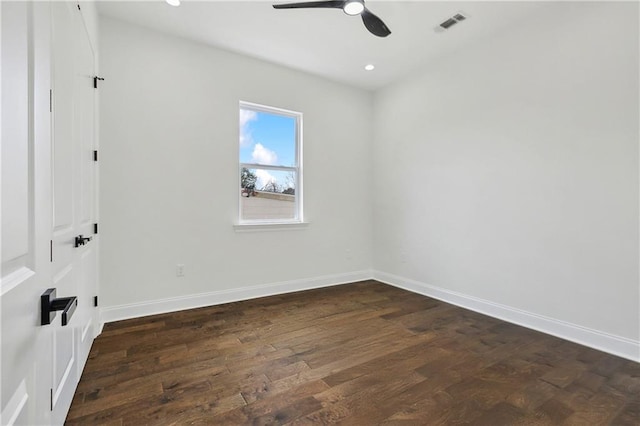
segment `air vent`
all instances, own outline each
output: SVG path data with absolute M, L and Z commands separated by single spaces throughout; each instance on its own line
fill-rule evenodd
M 458 23 L 467 19 L 469 16 L 461 12 L 459 12 L 445 20 L 433 29 L 437 32 L 442 32 L 450 28 Z
M 451 18 L 447 20 L 440 24 L 440 27 L 447 29 L 456 24 L 457 24 L 457 21 L 455 19 Z

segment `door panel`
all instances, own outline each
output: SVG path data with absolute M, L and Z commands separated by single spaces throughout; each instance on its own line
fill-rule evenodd
M 79 322 L 77 339 L 79 352 L 78 375 L 80 376 L 90 349 L 94 334 L 94 321 L 92 321 L 95 311 L 93 304 L 93 298 L 96 294 L 97 259 L 96 242 L 93 232 L 93 225 L 95 221 L 95 172 L 96 164 L 93 160 L 93 152 L 95 148 L 94 132 L 95 124 L 94 120 L 95 92 L 92 79 L 95 75 L 94 64 L 94 54 L 81 15 L 77 14 L 76 26 L 74 66 L 74 105 L 75 109 L 74 122 L 74 131 L 78 140 L 79 150 L 78 166 L 79 172 L 78 222 L 80 234 L 93 237 L 91 242 L 77 250 L 80 286 L 78 290 L 78 307 L 76 312 Z
M 94 145 L 94 56 L 81 14 L 75 3 L 54 2 L 52 6 L 53 14 L 53 153 L 52 175 L 53 179 L 53 268 L 58 297 L 76 296 L 78 300 L 77 308 L 68 325 L 63 327 L 59 320 L 52 324 L 51 349 L 53 401 L 52 408 L 52 423 L 58 424 L 64 421 L 94 337 L 93 323 L 94 307 L 91 299 L 96 293 L 95 240 L 89 241 L 86 245 L 76 246 L 75 238 L 80 235 L 91 238 L 95 213 L 93 207 L 95 190 L 93 153 Z
M 81 325 L 79 329 L 78 342 L 78 347 L 79 351 L 78 358 L 78 375 L 80 377 L 88 356 L 96 331 L 97 325 L 94 319 L 95 313 L 95 308 L 93 303 L 93 299 L 96 294 L 97 256 L 96 245 L 88 244 L 81 255 L 80 264 L 81 277 L 79 281 L 85 284 L 79 287 L 78 298 L 79 302 L 76 314 Z
M 83 22 L 80 20 L 77 31 L 83 36 L 76 37 L 75 74 L 75 122 L 80 144 L 80 191 L 80 223 L 84 234 L 92 233 L 90 228 L 95 217 L 94 211 L 95 199 L 95 184 L 94 177 L 95 165 L 93 160 L 94 140 L 94 102 L 95 90 L 93 86 L 94 68 L 94 54 Z
M 53 195 L 53 226 L 54 236 L 58 243 L 64 245 L 64 241 L 69 241 L 74 231 L 74 187 L 78 150 L 74 145 L 75 141 L 73 136 L 74 94 L 74 50 L 70 47 L 74 45 L 73 17 L 72 4 L 65 2 L 60 2 L 53 5 L 52 33 L 53 37 L 52 47 L 53 51 Z M 55 254 L 59 255 L 56 249 Z
M 95 333 L 96 313 L 92 303 L 96 290 L 97 249 L 95 240 L 79 248 L 75 247 L 75 235 L 90 235 L 95 218 L 95 168 L 91 155 L 94 145 L 94 91 L 92 83 L 94 56 L 79 8 L 75 3 L 57 2 L 0 2 L 2 118 L 1 174 L 2 220 L 2 267 L 0 271 L 1 364 L 0 424 L 63 424 Z M 58 297 L 78 296 L 78 306 L 68 325 L 62 326 L 59 313 L 49 325 L 40 325 L 40 296 L 49 287 L 56 287 Z
M 53 271 L 54 277 L 52 287 L 56 287 L 58 297 L 77 296 L 79 289 L 75 242 L 75 236 L 79 234 L 77 222 L 78 180 L 79 139 L 74 133 L 74 79 L 74 28 L 75 14 L 71 3 L 60 2 L 52 4 L 53 89 L 53 150 L 52 169 L 53 191 L 53 217 L 52 230 L 53 252 Z M 62 326 L 59 317 L 50 325 L 51 331 L 50 357 L 51 361 L 52 423 L 59 424 L 63 422 L 71 402 L 75 386 L 79 379 L 76 362 L 77 354 L 74 328 L 79 327 L 77 315 L 74 314 L 67 326 Z
M 29 394 L 27 390 L 27 386 L 24 379 L 20 383 L 4 408 L 2 412 L 3 414 L 0 419 L 3 425 L 5 424 L 9 425 L 18 424 L 29 424 L 29 415 L 28 410 Z
M 29 169 L 31 140 L 29 133 L 29 62 L 28 53 L 30 38 L 28 29 L 29 9 L 27 3 L 1 3 L 1 15 L 2 111 L 1 181 L 2 207 L 2 262 L 0 282 L 0 291 L 2 319 L 1 324 L 2 352 L 1 409 L 2 422 L 13 419 L 17 421 L 28 418 L 28 396 L 34 392 L 26 387 L 34 361 L 33 355 L 24 356 L 18 348 L 34 348 L 37 342 L 37 331 L 35 324 L 37 312 L 29 304 L 40 279 L 33 261 L 33 247 L 29 242 L 34 235 L 34 228 L 28 219 L 30 204 L 33 200 L 33 193 L 28 191 L 34 180 Z
M 2 71 L 5 76 L 2 80 L 3 117 L 2 122 L 2 180 L 5 184 L 2 187 L 3 198 L 11 202 L 2 204 L 2 253 L 3 275 L 25 266 L 29 249 L 28 244 L 30 232 L 28 219 L 29 197 L 29 133 L 28 42 L 28 9 L 26 4 L 11 4 L 3 6 L 2 23 Z
M 52 339 L 51 350 L 52 355 L 51 360 L 52 367 L 51 371 L 52 377 L 52 407 L 54 413 L 63 412 L 66 417 L 66 411 L 73 395 L 73 391 L 78 380 L 76 364 L 75 345 L 75 335 L 73 327 L 75 318 L 75 313 L 69 325 L 64 327 L 60 326 L 59 314 L 51 325 L 52 332 L 51 339 Z M 76 276 L 76 270 L 70 266 L 67 266 L 54 277 L 52 286 L 57 288 L 58 296 L 63 295 L 72 295 L 75 290 Z M 71 395 L 68 393 L 71 388 Z
M 50 8 L 46 3 L 0 2 L 2 106 L 2 175 L 1 179 L 2 213 L 2 261 L 0 281 L 1 345 L 2 378 L 1 383 L 0 424 L 49 424 L 49 380 L 39 381 L 46 358 L 42 355 L 47 343 L 40 324 L 39 297 L 50 284 L 49 237 L 51 226 L 50 205 L 50 128 L 49 105 L 50 70 Z

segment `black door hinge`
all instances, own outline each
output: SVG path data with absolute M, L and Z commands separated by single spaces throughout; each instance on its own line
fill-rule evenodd
M 94 231 L 93 229 L 94 234 L 98 234 L 98 223 L 94 223 Z
M 50 411 L 53 411 L 53 390 L 54 389 L 50 388 Z
M 50 97 L 49 95 L 50 114 L 52 111 L 52 89 L 51 88 L 49 92 Z
M 50 262 L 53 262 L 53 242 L 54 241 L 50 240 Z
M 99 151 L 95 150 L 93 152 L 93 161 L 96 162 L 98 161 L 98 152 Z
M 98 296 L 94 296 L 94 307 L 98 307 Z
M 104 78 L 98 77 L 99 76 L 95 76 L 93 77 L 94 83 L 94 88 L 97 89 L 98 87 L 98 81 L 104 81 Z

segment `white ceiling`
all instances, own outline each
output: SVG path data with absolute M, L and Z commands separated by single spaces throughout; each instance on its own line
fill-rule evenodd
M 506 38 L 510 28 L 532 14 L 540 13 L 548 2 L 472 2 L 366 1 L 367 7 L 387 24 L 393 33 L 386 38 L 375 37 L 366 30 L 359 16 L 351 17 L 336 9 L 275 10 L 268 1 L 204 1 L 182 0 L 181 7 L 172 7 L 162 0 L 152 1 L 110 1 L 98 3 L 98 13 L 224 49 L 244 54 L 366 89 L 377 89 L 429 65 L 431 61 L 497 32 L 502 32 Z M 452 15 L 461 11 L 468 15 L 468 19 L 441 33 L 436 33 L 433 28 Z M 375 63 L 376 69 L 370 72 L 364 71 L 364 64 Z

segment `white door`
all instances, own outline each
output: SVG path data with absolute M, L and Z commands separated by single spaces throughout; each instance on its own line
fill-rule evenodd
M 2 187 L 2 270 L 0 286 L 2 329 L 0 355 L 2 365 L 1 424 L 63 424 L 97 328 L 96 311 L 92 299 L 96 294 L 96 236 L 92 234 L 95 219 L 94 108 L 94 56 L 81 13 L 76 3 L 58 2 L 0 2 L 2 25 Z M 62 324 L 60 312 L 49 325 L 41 325 L 40 296 L 48 288 L 56 288 L 58 297 L 77 296 L 77 308 L 66 325 Z M 76 238 L 79 234 L 93 239 L 76 248 Z
M 77 312 L 79 328 L 79 359 L 78 372 L 80 376 L 98 328 L 98 311 L 94 305 L 94 298 L 97 294 L 97 231 L 94 227 L 97 223 L 97 193 L 97 162 L 93 159 L 96 151 L 95 137 L 95 96 L 94 79 L 95 75 L 94 62 L 94 53 L 82 14 L 74 7 L 75 20 L 74 105 L 74 130 L 79 146 L 78 173 L 79 195 L 76 207 L 80 235 L 91 238 L 90 242 L 76 250 L 78 265 L 80 272 L 80 284 L 77 295 L 79 303 Z
M 58 424 L 64 421 L 93 340 L 95 328 L 93 298 L 96 294 L 96 243 L 94 232 L 95 206 L 94 163 L 93 159 L 94 143 L 94 56 L 81 13 L 76 3 L 64 2 L 54 2 L 52 6 L 53 16 L 52 27 L 53 45 L 53 149 L 52 174 L 53 190 L 52 265 L 53 287 L 57 289 L 58 297 L 77 296 L 77 308 L 68 325 L 64 326 L 59 322 L 53 323 L 51 329 L 52 423 Z
M 49 358 L 43 355 L 47 348 L 47 335 L 40 323 L 39 298 L 50 285 L 51 269 L 50 257 L 51 203 L 50 175 L 51 171 L 51 151 L 49 99 L 50 79 L 50 9 L 46 3 L 34 4 L 23 2 L 0 2 L 1 34 L 1 170 L 2 234 L 0 292 L 1 341 L 0 352 L 1 364 L 0 424 L 48 424 L 50 420 L 49 380 L 40 380 L 50 372 Z

